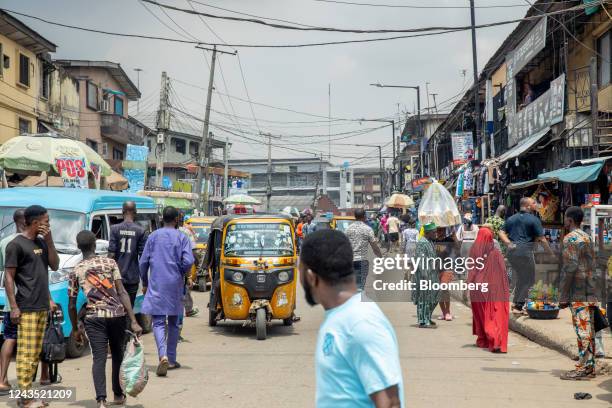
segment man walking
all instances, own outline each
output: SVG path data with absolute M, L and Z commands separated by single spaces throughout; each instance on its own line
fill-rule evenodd
M 525 305 L 525 301 L 528 295 L 528 291 L 535 282 L 535 270 L 534 247 L 537 242 L 541 243 L 549 254 L 553 254 L 545 237 L 541 221 L 534 214 L 536 203 L 532 198 L 524 197 L 520 200 L 520 212 L 510 217 L 499 232 L 499 237 L 508 248 L 507 255 L 515 277 L 515 285 L 512 312 L 518 314 L 524 313 L 523 309 Z
M 396 213 L 392 213 L 387 220 L 388 235 L 390 244 L 389 252 L 398 252 L 400 244 L 400 228 L 401 222 L 395 214 Z
M 368 247 L 371 247 L 374 253 L 378 257 L 382 257 L 382 253 L 376 242 L 375 235 L 371 227 L 366 224 L 366 218 L 365 211 L 360 208 L 356 208 L 354 214 L 356 221 L 349 226 L 345 232 L 350 242 L 353 252 L 353 265 L 356 277 L 358 291 L 363 291 L 365 286 L 369 270 L 368 253 Z
M 93 360 L 92 370 L 98 408 L 106 408 L 106 376 L 105 369 L 107 357 L 107 351 L 110 346 L 112 361 L 112 386 L 114 397 L 113 405 L 125 405 L 126 397 L 122 390 L 119 378 L 120 367 L 123 360 L 126 314 L 131 322 L 130 329 L 136 336 L 143 332 L 137 322 L 131 306 L 130 298 L 122 283 L 122 278 L 117 264 L 112 258 L 95 256 L 96 238 L 92 231 L 84 230 L 77 235 L 77 244 L 83 255 L 83 259 L 74 269 L 70 276 L 70 281 L 68 290 L 69 300 L 69 314 L 72 327 L 72 334 L 78 342 L 84 342 L 82 330 L 78 325 L 77 308 L 77 296 L 81 287 L 87 299 L 86 309 L 85 328 L 91 349 Z
M 23 392 L 31 389 L 33 378 L 37 368 L 42 347 L 42 342 L 49 310 L 55 311 L 57 307 L 50 296 L 48 280 L 48 268 L 56 271 L 59 267 L 59 257 L 54 245 L 47 210 L 39 205 L 34 205 L 29 207 L 24 211 L 25 227 L 22 233 L 14 238 L 8 245 L 6 249 L 5 268 L 5 285 L 6 293 L 11 309 L 10 316 L 13 323 L 18 324 L 17 356 L 16 360 L 19 389 Z M 39 401 L 31 399 L 21 398 L 21 404 L 26 407 L 40 405 Z
M 354 274 L 352 247 L 346 235 L 337 230 L 320 230 L 307 236 L 303 243 L 299 265 L 299 274 L 307 302 L 312 306 L 320 303 L 325 310 L 325 318 L 319 330 L 315 355 L 316 383 L 316 408 L 371 407 L 399 408 L 403 406 L 403 385 L 397 341 L 393 327 L 375 302 L 362 301 L 362 295 L 357 290 Z
M 137 211 L 136 205 L 134 201 L 125 201 L 122 208 L 123 221 L 122 223 L 111 226 L 111 234 L 109 244 L 109 257 L 114 259 L 117 263 L 121 274 L 122 283 L 129 296 L 131 305 L 133 307 L 138 292 L 140 279 L 138 261 L 143 252 L 146 240 L 146 233 L 143 227 L 135 222 Z
M 590 236 L 580 228 L 584 215 L 583 210 L 579 207 L 569 207 L 565 213 L 565 227 L 569 232 L 564 238 L 563 262 L 560 287 L 560 307 L 564 308 L 569 306 L 577 338 L 579 360 L 575 370 L 568 371 L 561 375 L 561 379 L 568 380 L 583 380 L 595 377 L 595 345 L 594 312 L 598 306 L 595 282 L 593 278 L 593 273 L 595 269 L 595 259 L 594 246 Z
M 176 352 L 179 334 L 179 318 L 183 311 L 183 300 L 185 280 L 185 275 L 191 270 L 194 260 L 189 239 L 177 229 L 179 213 L 175 207 L 166 207 L 163 212 L 163 228 L 154 231 L 147 240 L 140 262 L 140 271 L 145 297 L 142 308 L 143 313 L 152 315 L 152 322 L 154 334 L 158 349 L 159 363 L 156 373 L 159 376 L 166 376 L 168 369 L 176 369 L 181 367 L 176 358 Z
M 191 289 L 193 285 L 193 280 L 192 278 L 195 273 L 198 263 L 198 259 L 196 245 L 197 247 L 196 235 L 191 226 L 184 223 L 190 218 L 182 212 L 180 212 L 179 219 L 179 231 L 183 233 L 189 239 L 194 259 L 194 264 L 189 272 L 186 276 L 185 282 L 184 307 L 185 312 L 184 316 L 189 317 L 195 317 L 199 312 L 198 308 L 194 308 L 193 299 L 191 293 Z M 180 325 L 182 328 L 183 319 L 181 315 Z
M 0 350 L 0 395 L 5 395 L 11 390 L 11 386 L 8 381 L 7 375 L 11 360 L 17 341 L 18 325 L 11 321 L 10 314 L 10 302 L 5 302 L 3 314 L 3 335 L 4 341 Z M 5 266 L 5 256 L 6 248 L 11 241 L 18 235 L 23 232 L 25 225 L 24 209 L 17 209 L 13 215 L 13 221 L 15 225 L 16 232 L 9 235 L 0 241 L 0 282 L 4 282 Z
M 419 238 L 416 244 L 416 258 L 421 260 L 420 261 L 413 276 L 413 282 L 415 282 L 415 288 L 412 292 L 412 299 L 417 309 L 417 317 L 419 328 L 430 328 L 437 325 L 432 319 L 432 315 L 439 299 L 439 294 L 438 290 L 430 289 L 433 284 L 439 283 L 439 273 L 432 264 L 434 262 L 428 260 L 433 259 L 437 257 L 432 241 L 436 238 L 437 230 L 435 223 L 431 222 L 423 226 L 425 236 Z M 421 289 L 421 283 L 428 283 L 425 288 Z

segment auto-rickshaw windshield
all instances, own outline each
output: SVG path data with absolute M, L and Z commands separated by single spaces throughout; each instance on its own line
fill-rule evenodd
M 283 223 L 236 223 L 228 226 L 224 244 L 224 250 L 225 256 L 233 257 L 252 256 L 292 256 L 294 252 L 294 244 L 290 225 Z
M 196 241 L 199 243 L 207 243 L 210 232 L 211 226 L 211 224 L 207 223 L 200 223 L 195 222 L 191 223 L 192 228 L 196 236 Z
M 355 222 L 355 220 L 337 220 L 336 223 L 336 229 L 345 233 L 349 226 Z

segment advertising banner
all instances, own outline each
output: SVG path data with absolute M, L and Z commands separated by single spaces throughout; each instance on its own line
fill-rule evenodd
M 88 188 L 88 183 L 85 158 L 67 157 L 61 157 L 56 159 L 55 166 L 59 175 L 63 179 L 64 187 L 71 188 Z
M 451 134 L 453 157 L 453 164 L 458 165 L 462 164 L 474 159 L 474 152 L 473 137 L 472 132 L 453 132 Z

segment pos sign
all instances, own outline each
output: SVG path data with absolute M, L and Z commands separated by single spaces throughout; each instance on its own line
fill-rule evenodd
M 57 158 L 55 163 L 57 171 L 63 180 L 65 187 L 76 188 L 88 188 L 87 176 L 85 158 L 66 157 L 64 158 Z

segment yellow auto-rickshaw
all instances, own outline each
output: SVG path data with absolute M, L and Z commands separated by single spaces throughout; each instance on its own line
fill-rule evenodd
M 192 281 L 196 284 L 199 291 L 202 292 L 206 291 L 212 280 L 212 275 L 208 269 L 204 267 L 204 259 L 206 252 L 210 230 L 215 217 L 191 217 L 184 223 L 189 225 L 195 234 L 196 240 L 196 250 L 198 254 L 198 258 L 192 268 L 191 277 Z
M 356 221 L 355 217 L 353 216 L 333 216 L 331 222 L 330 221 L 330 226 L 332 229 L 336 229 L 342 232 L 346 232 L 347 228 L 353 223 Z
M 255 325 L 258 340 L 266 339 L 267 325 L 274 319 L 281 319 L 286 327 L 293 324 L 296 296 L 297 270 L 297 257 L 294 228 L 290 216 L 276 215 L 234 215 L 219 217 L 213 222 L 209 238 L 205 264 L 213 271 L 213 282 L 211 287 L 209 307 L 209 326 L 215 326 L 221 319 L 246 320 Z

